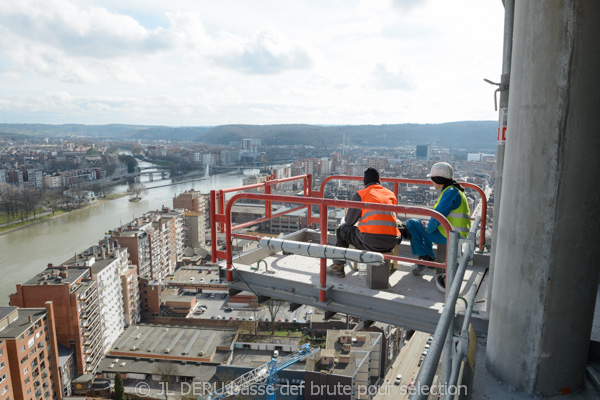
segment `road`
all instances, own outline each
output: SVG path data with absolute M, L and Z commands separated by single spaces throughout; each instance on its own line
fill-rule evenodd
M 428 338 L 429 334 L 421 332 L 416 332 L 413 336 L 402 348 L 392 367 L 386 376 L 386 380 L 384 385 L 389 385 L 385 388 L 380 389 L 379 393 L 375 396 L 375 400 L 381 400 L 389 398 L 398 399 L 408 399 L 408 385 L 415 380 L 420 368 L 418 364 L 421 355 Z M 393 384 L 395 379 L 398 374 L 402 375 L 402 382 L 398 385 Z

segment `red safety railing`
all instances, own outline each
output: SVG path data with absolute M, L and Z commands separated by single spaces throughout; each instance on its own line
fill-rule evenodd
M 309 196 L 312 189 L 312 175 L 308 174 L 279 179 L 269 176 L 265 182 L 238 187 L 223 189 L 216 191 L 212 190 L 210 193 L 210 206 L 212 262 L 216 262 L 218 253 L 217 248 L 217 226 L 220 233 L 224 232 L 222 221 L 215 225 L 216 217 L 219 213 L 222 214 L 225 207 L 225 194 L 230 193 L 255 189 L 263 188 L 266 194 L 271 194 L 271 186 L 275 186 L 280 183 L 295 181 L 303 181 L 304 186 L 303 193 L 305 197 Z M 250 226 L 276 217 L 294 212 L 306 207 L 304 206 L 285 211 L 272 215 L 270 201 L 265 201 L 265 217 L 246 223 L 243 227 Z
M 482 210 L 480 224 L 480 230 L 479 245 L 481 251 L 485 244 L 485 234 L 487 211 L 487 199 L 485 193 L 479 186 L 465 182 L 458 182 L 461 186 L 472 189 L 478 192 L 482 200 Z M 394 193 L 398 199 L 399 183 L 425 185 L 432 186 L 433 182 L 430 180 L 381 177 L 379 181 L 394 183 Z M 323 198 L 325 185 L 332 180 L 341 180 L 362 181 L 364 177 L 341 175 L 336 175 L 325 178 L 321 184 L 320 191 L 311 190 L 309 194 L 312 197 L 319 197 Z M 318 223 L 317 217 L 312 217 L 311 209 L 309 208 L 308 218 L 307 222 L 309 226 L 314 223 Z
M 318 220 L 321 234 L 320 239 L 321 244 L 327 244 L 327 227 L 328 207 L 371 209 L 399 213 L 408 213 L 432 217 L 439 221 L 449 235 L 452 228 L 448 220 L 441 214 L 431 209 L 420 207 L 408 207 L 404 206 L 328 199 L 317 197 L 306 197 L 251 193 L 239 193 L 232 196 L 227 203 L 223 213 L 217 213 L 211 202 L 211 223 L 212 231 L 216 231 L 217 223 L 225 226 L 226 244 L 225 251 L 216 250 L 216 235 L 211 232 L 213 255 L 213 262 L 217 262 L 217 258 L 227 260 L 227 280 L 231 282 L 233 278 L 232 269 L 232 238 L 235 237 L 254 240 L 261 240 L 258 237 L 240 234 L 233 234 L 233 231 L 267 220 L 267 217 L 245 223 L 232 226 L 231 217 L 232 207 L 237 200 L 242 199 L 264 200 L 266 205 L 275 202 L 298 204 L 303 205 L 290 210 L 274 214 L 269 214 L 271 218 L 283 215 L 306 207 L 310 210 L 312 205 L 319 206 L 320 212 Z M 321 302 L 326 301 L 326 290 L 327 272 L 326 259 L 322 258 L 320 264 L 320 293 L 319 298 Z M 419 264 L 446 269 L 448 258 L 448 253 L 445 262 L 441 263 L 419 260 Z M 403 257 L 391 255 L 384 255 L 384 259 L 406 262 L 415 262 L 414 258 Z M 211 201 L 216 195 L 215 191 L 211 191 Z M 236 188 L 238 191 L 245 188 Z

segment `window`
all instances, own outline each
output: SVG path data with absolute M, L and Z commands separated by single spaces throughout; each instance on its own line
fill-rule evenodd
M 28 367 L 25 367 L 23 371 L 23 373 L 25 376 L 28 372 Z
M 25 351 L 25 345 L 24 345 L 20 348 L 20 352 L 21 352 Z
M 0 362 L 0 370 L 2 370 L 4 368 L 5 364 L 4 362 Z
M 4 374 L 0 376 L 0 383 L 4 382 L 6 379 L 6 374 Z

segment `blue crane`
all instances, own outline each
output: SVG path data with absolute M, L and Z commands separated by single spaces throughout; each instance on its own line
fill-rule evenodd
M 320 351 L 320 348 L 311 348 L 307 342 L 299 348 L 296 352 L 284 357 L 272 357 L 271 361 L 257 368 L 242 375 L 215 392 L 209 394 L 201 397 L 197 400 L 219 400 L 224 399 L 230 396 L 239 394 L 243 389 L 266 381 L 267 387 L 267 400 L 276 400 L 276 389 L 277 373 L 282 370 L 300 361 L 304 360 L 310 356 Z

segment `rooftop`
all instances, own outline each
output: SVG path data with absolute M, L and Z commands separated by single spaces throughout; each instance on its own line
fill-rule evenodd
M 219 348 L 231 348 L 236 331 L 203 329 L 198 327 L 189 327 L 162 325 L 135 325 L 126 329 L 117 340 L 113 346 L 110 354 L 117 356 L 123 353 L 141 358 L 167 358 L 188 359 L 209 358 Z
M 118 372 L 122 374 L 128 373 L 151 374 L 155 372 L 161 361 L 153 359 L 147 359 L 124 357 L 119 357 L 107 355 L 100 363 L 97 369 L 97 373 L 114 373 Z M 209 364 L 204 364 L 193 362 L 179 362 L 174 364 L 177 366 L 177 374 L 180 376 L 192 377 L 199 382 L 209 382 L 216 372 L 217 366 Z
M 75 282 L 81 279 L 85 279 L 89 278 L 89 267 L 81 266 L 68 266 L 64 264 L 65 268 L 59 266 L 55 267 L 49 267 L 37 274 L 31 279 L 24 283 L 24 285 L 60 285 L 67 284 L 71 285 Z M 66 272 L 66 276 L 60 277 L 60 272 Z
M 46 310 L 43 308 L 18 308 L 18 318 L 10 323 L 7 327 L 0 331 L 0 339 L 14 339 L 18 337 L 26 331 L 30 327 L 46 315 Z M 9 309 L 13 307 L 5 307 Z M 29 320 L 31 316 L 31 321 Z

